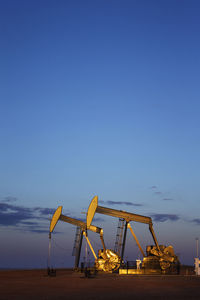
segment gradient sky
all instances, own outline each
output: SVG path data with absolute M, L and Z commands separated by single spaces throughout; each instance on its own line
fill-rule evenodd
M 93 196 L 97 195 L 106 206 L 152 217 L 159 244 L 172 244 L 184 264 L 193 264 L 196 253 L 195 238 L 200 237 L 199 181 L 200 125 L 200 1 L 191 0 L 154 0 L 126 1 L 118 0 L 72 1 L 32 0 L 28 1 L 2 0 L 0 6 L 0 184 L 0 268 L 18 268 L 45 267 L 47 262 L 49 219 L 57 205 L 63 205 L 65 214 L 82 219 Z M 71 255 L 76 228 L 69 224 L 58 223 L 53 239 L 53 266 L 73 266 L 73 260 Z M 97 215 L 94 224 L 104 228 L 106 244 L 112 249 L 114 245 L 118 219 Z M 147 225 L 135 224 L 135 231 L 144 248 L 152 242 Z M 139 251 L 129 234 L 124 258 L 135 260 Z M 91 238 L 98 248 L 96 237 L 91 234 Z

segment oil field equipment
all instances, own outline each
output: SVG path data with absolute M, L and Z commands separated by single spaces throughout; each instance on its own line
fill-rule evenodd
M 123 260 L 124 253 L 127 233 L 127 229 L 129 229 L 137 244 L 143 257 L 142 265 L 142 269 L 155 271 L 157 269 L 164 273 L 169 273 L 177 269 L 180 263 L 178 257 L 175 255 L 173 247 L 171 245 L 169 246 L 159 245 L 154 231 L 153 226 L 152 219 L 149 217 L 131 213 L 125 211 L 108 208 L 107 207 L 97 206 L 96 213 L 98 213 L 110 216 L 119 218 L 122 222 L 123 219 L 125 223 L 124 228 L 124 232 L 122 245 L 121 250 L 121 260 Z M 149 230 L 152 236 L 155 245 L 151 245 L 146 247 L 146 256 L 140 244 L 138 239 L 133 230 L 130 223 L 132 221 L 147 224 L 149 225 Z
M 127 229 L 129 229 L 139 248 L 143 258 L 141 269 L 144 270 L 149 270 L 153 272 L 157 270 L 163 273 L 170 273 L 180 265 L 178 257 L 174 254 L 174 250 L 172 246 L 159 245 L 156 236 L 154 232 L 152 220 L 150 217 L 139 215 L 124 211 L 98 206 L 98 198 L 96 195 L 92 200 L 87 211 L 86 222 L 71 218 L 62 214 L 62 206 L 59 206 L 55 212 L 50 223 L 49 238 L 51 241 L 51 235 L 58 221 L 58 220 L 66 222 L 77 226 L 76 236 L 74 245 L 73 254 L 75 257 L 75 268 L 78 268 L 79 264 L 82 242 L 83 236 L 85 237 L 95 259 L 95 269 L 107 272 L 112 272 L 117 270 L 122 265 L 126 241 Z M 95 213 L 97 213 L 119 218 L 119 222 L 114 250 L 106 249 L 105 243 L 103 237 L 103 229 L 91 224 Z M 149 225 L 149 229 L 155 245 L 150 245 L 146 247 L 146 256 L 140 244 L 138 239 L 133 230 L 130 223 L 131 221 L 147 224 Z M 88 238 L 88 230 L 99 233 L 103 249 L 98 251 L 98 258 Z
M 121 260 L 120 256 L 112 250 L 106 248 L 103 237 L 103 229 L 98 227 L 91 224 L 98 204 L 98 198 L 96 195 L 92 200 L 87 211 L 86 222 L 69 217 L 62 214 L 62 206 L 58 207 L 53 216 L 50 223 L 49 236 L 49 246 L 51 242 L 51 235 L 56 225 L 59 220 L 77 226 L 75 241 L 73 250 L 73 254 L 75 257 L 75 269 L 77 269 L 79 265 L 82 243 L 83 236 L 84 236 L 90 248 L 95 260 L 95 269 L 100 270 L 107 272 L 111 272 L 119 268 Z M 88 237 L 88 230 L 99 234 L 101 241 L 103 249 L 98 251 L 98 258 Z M 50 250 L 49 251 L 49 261 L 50 259 Z M 50 245 L 49 248 L 50 249 Z

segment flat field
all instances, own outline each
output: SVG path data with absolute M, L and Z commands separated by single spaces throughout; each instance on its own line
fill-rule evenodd
M 192 275 L 129 275 L 107 274 L 99 274 L 92 278 L 87 278 L 81 273 L 75 273 L 71 270 L 58 270 L 56 276 L 57 277 L 48 277 L 46 270 L 22 270 L 12 271 L 0 271 L 0 300 L 56 300 L 79 299 L 88 300 L 92 299 L 96 300 L 119 299 L 150 299 L 200 299 L 200 277 Z

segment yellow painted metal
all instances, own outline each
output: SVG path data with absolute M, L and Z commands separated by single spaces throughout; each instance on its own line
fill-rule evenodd
M 145 258 L 153 257 L 158 257 L 158 261 L 160 265 L 163 270 L 168 269 L 173 262 L 174 264 L 178 262 L 178 257 L 174 253 L 172 246 L 161 248 L 156 238 L 153 228 L 152 219 L 149 217 L 139 215 L 119 210 L 112 209 L 100 206 L 98 206 L 98 198 L 96 195 L 92 200 L 88 208 L 87 217 L 87 222 L 85 222 L 62 215 L 62 206 L 58 207 L 53 216 L 50 225 L 50 236 L 59 220 L 70 223 L 77 226 L 80 226 L 82 230 L 88 244 L 95 258 L 96 266 L 98 270 L 103 270 L 107 272 L 113 271 L 119 268 L 121 259 L 113 250 L 106 249 L 103 238 L 103 229 L 100 228 L 93 225 L 91 225 L 95 212 L 111 216 L 125 219 L 128 224 L 127 226 L 130 230 L 141 252 L 144 257 L 143 262 Z M 133 221 L 142 223 L 149 224 L 149 229 L 150 231 L 156 246 L 151 247 L 150 251 L 151 255 L 146 257 L 134 232 L 132 228 L 128 222 Z M 100 238 L 103 246 L 103 250 L 99 250 L 98 259 L 91 244 L 87 236 L 87 229 L 100 234 Z M 134 273 L 133 269 L 132 271 L 128 271 L 129 274 Z
M 151 225 L 152 223 L 152 219 L 149 217 L 136 214 L 130 213 L 125 211 L 108 208 L 107 207 L 97 206 L 96 211 L 98 213 L 99 213 L 115 217 L 124 219 L 128 222 L 133 221 L 147 224 Z
M 109 249 L 104 250 L 99 250 L 98 253 L 98 258 L 95 262 L 95 266 L 97 270 L 106 272 L 110 272 L 109 273 L 117 270 L 120 266 L 121 261 L 121 257 L 116 253 L 113 250 Z
M 76 226 L 78 226 L 82 228 L 84 230 L 86 230 L 86 223 L 82 221 L 66 216 L 61 214 L 59 220 L 72 224 Z M 91 226 L 87 229 L 89 230 L 100 234 L 102 230 L 102 229 L 93 225 L 89 225 Z
M 162 252 L 161 251 L 156 237 L 154 232 L 153 227 L 152 219 L 149 217 L 131 213 L 125 211 L 108 208 L 107 207 L 97 206 L 96 211 L 96 213 L 98 213 L 120 218 L 125 219 L 128 223 L 131 221 L 139 222 L 142 223 L 149 224 L 149 229 L 154 241 L 157 248 L 160 256 L 162 256 Z M 136 237 L 132 230 L 132 233 L 139 247 L 141 252 L 142 252 L 143 256 L 145 256 L 141 246 L 139 246 L 139 242 Z
M 92 222 L 94 215 L 96 211 L 96 209 L 98 205 L 98 198 L 96 195 L 92 200 L 88 208 L 87 215 L 87 228 L 89 228 Z
M 129 222 L 128 225 L 129 230 L 130 228 L 131 233 L 133 236 L 141 252 L 144 258 L 145 255 L 141 246 L 132 228 Z
M 83 235 L 84 235 L 91 250 L 95 259 L 96 261 L 97 259 L 97 257 L 91 244 L 89 240 L 85 231 L 84 230 Z
M 92 225 L 90 225 L 88 229 L 88 230 L 92 231 L 96 233 L 101 233 L 102 229 L 96 226 Z
M 62 212 L 62 206 L 59 206 L 55 212 L 51 220 L 50 227 L 49 231 L 51 232 L 49 233 L 52 233 L 59 219 Z
M 161 251 L 156 237 L 154 232 L 153 225 L 151 224 L 149 224 L 149 229 L 150 231 L 156 246 L 160 254 L 161 254 Z
M 104 253 L 106 250 L 106 248 L 103 236 L 103 229 L 101 229 L 100 236 L 100 237 L 103 247 Z
M 119 269 L 119 275 L 135 275 L 142 274 L 145 272 L 143 270 L 131 269 Z

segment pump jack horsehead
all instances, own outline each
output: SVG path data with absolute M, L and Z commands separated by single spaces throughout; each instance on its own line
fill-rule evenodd
M 129 228 L 131 233 L 135 240 L 143 256 L 143 267 L 148 268 L 148 265 L 151 265 L 156 262 L 156 264 L 160 266 L 160 268 L 163 272 L 167 272 L 170 268 L 179 263 L 178 257 L 174 253 L 173 246 L 167 246 L 159 245 L 153 229 L 152 218 L 144 216 L 123 211 L 100 206 L 98 206 L 98 198 L 96 195 L 92 200 L 88 208 L 86 219 L 86 223 L 82 221 L 75 219 L 62 215 L 62 206 L 59 206 L 55 212 L 52 218 L 50 226 L 49 236 L 51 240 L 51 235 L 58 221 L 58 220 L 63 221 L 77 226 L 81 229 L 81 234 L 79 244 L 76 255 L 75 264 L 75 268 L 78 268 L 80 257 L 83 236 L 85 237 L 88 244 L 92 252 L 95 259 L 95 266 L 97 270 L 101 270 L 107 272 L 111 272 L 117 270 L 120 266 L 123 261 L 127 230 Z M 120 256 L 112 250 L 106 248 L 103 237 L 103 229 L 92 225 L 92 221 L 95 213 L 98 213 L 110 216 L 119 218 L 125 220 L 125 224 L 123 240 L 121 252 L 121 256 Z M 131 220 L 132 221 L 143 223 L 149 225 L 149 229 L 153 239 L 155 246 L 147 246 L 147 254 L 146 256 L 130 224 Z M 103 249 L 98 251 L 98 259 L 90 242 L 87 234 L 88 230 L 98 233 L 100 237 Z

